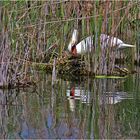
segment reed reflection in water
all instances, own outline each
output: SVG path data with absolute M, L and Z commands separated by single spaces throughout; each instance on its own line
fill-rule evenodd
M 44 138 L 48 139 L 49 138 L 53 139 L 60 138 L 74 139 L 79 138 L 79 139 L 88 138 L 104 139 L 121 138 L 138 138 L 140 135 L 140 121 L 139 96 L 138 92 L 140 91 L 139 86 L 139 75 L 129 77 L 125 79 L 91 79 L 85 78 L 84 80 L 76 81 L 70 81 L 62 79 L 58 79 L 57 83 L 52 88 L 51 75 L 37 74 L 38 78 L 42 79 L 37 87 L 34 91 L 32 88 L 16 90 L 0 90 L 0 138 L 24 138 L 22 139 Z

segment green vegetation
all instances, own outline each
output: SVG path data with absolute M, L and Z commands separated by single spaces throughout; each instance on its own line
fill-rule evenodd
M 121 59 L 123 59 L 126 67 L 127 65 L 131 72 L 133 68 L 133 64 L 134 60 L 139 63 L 139 41 L 135 42 L 139 39 L 140 16 L 139 1 L 120 1 L 88 1 L 90 2 L 82 1 L 63 1 L 1 1 L 0 4 L 0 51 L 0 79 L 2 79 L 0 82 L 0 87 L 11 87 L 19 85 L 28 85 L 32 80 L 37 81 L 32 75 L 32 71 L 34 70 L 34 65 L 31 64 L 38 64 L 40 70 L 44 69 L 49 65 L 49 68 L 45 69 L 50 71 L 52 70 L 53 58 L 57 56 L 57 66 L 58 70 L 61 70 L 62 60 L 64 60 L 65 52 L 69 43 L 73 29 L 77 28 L 79 32 L 79 40 L 89 35 L 94 34 L 95 36 L 94 41 L 97 48 L 95 51 L 95 55 L 82 56 L 82 61 L 86 62 L 85 66 L 92 68 L 94 74 L 102 74 L 107 75 L 113 73 L 113 68 L 115 61 L 113 53 L 109 48 L 103 59 L 106 60 L 106 68 L 102 63 L 101 56 L 102 54 L 99 43 L 99 37 L 100 33 L 104 33 L 116 36 L 124 40 L 129 43 L 137 45 L 137 49 L 132 51 L 133 50 L 123 51 L 121 53 Z M 120 53 L 116 53 L 116 57 L 120 59 Z M 68 58 L 65 60 L 69 60 Z

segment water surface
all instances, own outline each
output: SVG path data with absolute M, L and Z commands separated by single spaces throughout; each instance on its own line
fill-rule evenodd
M 81 139 L 85 138 L 87 139 L 91 138 L 100 139 L 131 138 L 139 138 L 140 136 L 140 84 L 139 86 L 140 74 L 131 75 L 126 78 L 118 79 L 97 79 L 85 77 L 80 80 L 72 80 L 57 78 L 57 82 L 55 86 L 52 86 L 51 75 L 36 73 L 36 75 L 40 81 L 36 88 L 16 89 L 8 91 L 4 90 L 0 90 L 0 138 L 18 138 L 23 139 L 44 138 L 48 139 L 49 138 L 53 139 L 54 138 Z

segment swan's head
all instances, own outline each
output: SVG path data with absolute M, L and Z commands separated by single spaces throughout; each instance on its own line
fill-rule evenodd
M 71 40 L 68 46 L 68 48 L 69 52 L 73 54 L 74 55 L 75 55 L 77 51 L 76 50 L 76 46 L 78 34 L 78 31 L 75 29 L 73 32 Z

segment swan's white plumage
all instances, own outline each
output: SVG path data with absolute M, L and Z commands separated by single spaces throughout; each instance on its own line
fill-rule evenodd
M 93 37 L 94 36 L 90 36 L 84 39 L 76 45 L 77 39 L 77 30 L 74 30 L 71 41 L 70 42 L 68 46 L 69 53 L 70 52 L 72 51 L 72 47 L 75 45 L 76 52 L 78 55 L 83 54 L 89 52 L 91 52 L 92 48 L 93 46 L 94 48 Z M 121 40 L 115 37 L 112 37 L 105 34 L 101 34 L 100 37 L 100 44 L 101 48 L 108 47 L 108 46 L 115 47 L 117 48 L 115 49 L 122 49 L 130 47 L 135 47 L 134 45 L 126 44 Z

